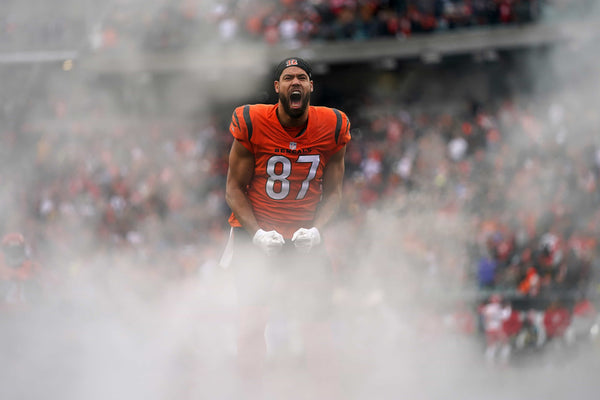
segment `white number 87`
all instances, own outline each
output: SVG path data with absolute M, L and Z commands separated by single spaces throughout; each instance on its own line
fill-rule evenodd
M 266 192 L 269 197 L 276 200 L 280 200 L 286 198 L 290 192 L 290 183 L 287 178 L 290 176 L 292 168 L 292 162 L 289 158 L 279 155 L 270 158 L 267 163 L 266 171 L 269 177 L 266 184 Z M 295 199 L 300 200 L 304 198 L 309 188 L 310 181 L 314 179 L 316 175 L 320 160 L 320 155 L 300 155 L 296 161 L 299 163 L 310 163 L 311 165 L 308 174 L 302 183 L 302 185 Z M 274 190 L 276 181 L 281 183 L 279 193 Z M 281 164 L 281 172 L 277 174 L 276 169 L 277 164 Z

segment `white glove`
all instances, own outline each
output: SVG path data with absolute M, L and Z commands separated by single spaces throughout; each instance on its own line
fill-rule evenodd
M 259 247 L 268 255 L 275 254 L 280 251 L 285 241 L 284 240 L 283 236 L 274 230 L 268 231 L 264 231 L 263 229 L 259 229 L 255 234 L 253 238 L 253 244 Z
M 297 249 L 302 252 L 307 253 L 315 246 L 317 246 L 321 241 L 319 230 L 315 227 L 309 228 L 311 229 L 300 228 L 293 234 L 292 241 Z

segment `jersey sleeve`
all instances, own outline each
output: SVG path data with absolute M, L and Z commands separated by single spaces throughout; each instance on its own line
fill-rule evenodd
M 250 106 L 248 105 L 238 107 L 234 110 L 230 124 L 229 130 L 232 135 L 236 139 L 245 147 L 252 152 L 252 144 L 250 140 L 252 135 L 252 123 L 250 117 Z
M 351 139 L 350 129 L 351 125 L 349 119 L 345 113 L 341 111 L 339 111 L 341 115 L 341 127 L 339 135 L 337 138 L 337 143 L 342 146 L 347 144 Z
M 351 138 L 350 131 L 350 123 L 349 119 L 345 113 L 337 109 L 333 109 L 335 116 L 335 124 L 334 139 L 336 148 L 334 149 L 337 151 L 349 142 Z

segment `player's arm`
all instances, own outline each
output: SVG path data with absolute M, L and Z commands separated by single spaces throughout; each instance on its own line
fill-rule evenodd
M 229 165 L 226 184 L 226 201 L 237 219 L 249 234 L 253 236 L 260 228 L 246 194 L 246 188 L 250 183 L 253 176 L 254 168 L 254 155 L 236 139 L 234 141 L 229 154 Z
M 253 239 L 253 243 L 259 247 L 268 255 L 274 254 L 280 251 L 284 243 L 284 239 L 282 235 L 274 230 L 268 231 L 261 230 L 246 194 L 246 189 L 250 183 L 254 172 L 254 155 L 237 140 L 234 140 L 229 157 L 229 166 L 226 185 L 226 200 L 237 219 Z
M 342 195 L 342 186 L 345 170 L 344 157 L 345 159 L 346 146 L 344 146 L 330 158 L 324 170 L 322 183 L 323 185 L 322 200 L 315 216 L 313 226 L 320 230 L 331 220 L 340 207 Z

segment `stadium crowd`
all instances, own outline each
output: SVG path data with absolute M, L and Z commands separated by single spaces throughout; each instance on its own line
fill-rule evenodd
M 353 128 L 347 155 L 344 206 L 327 239 L 341 287 L 351 292 L 357 281 L 366 282 L 392 307 L 402 307 L 408 296 L 422 300 L 448 294 L 486 306 L 489 294 L 502 292 L 523 325 L 532 309 L 544 314 L 549 308 L 566 307 L 569 322 L 596 295 L 600 265 L 600 143 L 594 133 L 599 123 L 593 102 L 579 101 L 576 87 L 543 99 L 535 95 L 512 93 L 477 102 L 408 102 L 383 89 L 344 100 Z M 34 279 L 33 274 L 74 277 L 114 256 L 114 268 L 144 265 L 143 274 L 170 279 L 213 274 L 227 235 L 226 219 L 229 212 L 224 201 L 225 174 L 231 137 L 227 130 L 231 110 L 191 120 L 154 116 L 148 93 L 120 100 L 136 104 L 134 108 L 116 106 L 113 96 L 82 84 L 78 86 L 58 85 L 47 92 L 4 101 L 4 118 L 0 137 L 1 181 L 5 190 L 0 199 L 2 210 L 11 210 L 0 223 L 0 233 L 22 232 L 31 256 L 40 258 L 40 267 L 16 277 L 9 268 L 0 270 L 7 300 L 14 301 L 14 291 L 4 283 L 17 279 Z M 477 307 L 471 307 L 459 330 L 474 333 Z M 547 325 L 535 319 L 545 332 L 567 333 L 563 326 Z M 309 40 L 338 36 L 322 26 Z M 395 283 L 410 276 L 406 292 L 396 290 Z M 123 16 L 122 25 L 142 33 Z M 382 255 L 399 253 L 402 258 L 387 259 Z M 383 225 L 389 234 L 374 234 Z M 19 80 L 6 83 L 24 89 Z M 275 3 L 279 8 L 300 3 Z
M 540 19 L 543 9 L 550 13 L 567 14 L 574 12 L 566 7 L 568 1 L 548 2 L 537 0 L 488 0 L 474 1 L 438 0 L 346 1 L 342 0 L 322 1 L 297 1 L 289 0 L 271 1 L 253 0 L 241 2 L 224 2 L 206 3 L 189 0 L 183 0 L 175 3 L 170 2 L 154 9 L 147 9 L 141 17 L 134 1 L 121 4 L 110 11 L 103 28 L 98 34 L 96 45 L 104 48 L 117 47 L 123 43 L 155 50 L 183 48 L 204 42 L 197 39 L 211 37 L 220 43 L 236 40 L 258 40 L 270 44 L 283 44 L 292 48 L 316 41 L 362 40 L 381 38 L 406 38 L 413 34 L 439 32 L 451 29 L 527 23 Z M 148 32 L 142 36 L 133 36 L 135 32 Z
M 58 4 L 46 5 L 34 10 L 11 1 L 1 6 L 0 31 L 1 38 L 0 47 L 3 51 L 52 50 L 108 50 L 112 48 L 158 50 L 171 50 L 208 44 L 209 40 L 218 43 L 236 40 L 250 40 L 296 47 L 316 41 L 365 40 L 380 38 L 407 38 L 414 34 L 440 32 L 461 28 L 505 26 L 547 20 L 576 18 L 589 14 L 594 1 L 550 0 L 373 0 L 366 1 L 346 0 L 313 1 L 271 0 L 226 1 L 216 0 L 212 2 L 189 0 L 147 2 L 136 0 L 126 0 L 104 3 L 63 1 Z

